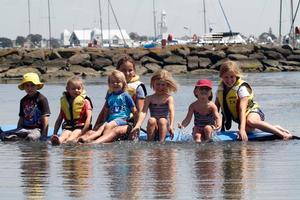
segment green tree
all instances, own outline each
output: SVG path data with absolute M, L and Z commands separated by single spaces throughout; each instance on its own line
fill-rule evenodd
M 1 37 L 0 40 L 0 47 L 5 48 L 10 47 L 14 46 L 13 45 L 12 41 L 8 38 Z
M 29 34 L 26 39 L 29 41 L 35 46 L 41 47 L 42 36 L 39 34 Z
M 22 36 L 17 36 L 16 41 L 16 45 L 23 46 L 26 41 L 26 38 Z

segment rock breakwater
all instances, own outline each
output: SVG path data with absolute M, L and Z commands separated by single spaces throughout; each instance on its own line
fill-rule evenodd
M 157 70 L 163 68 L 175 74 L 191 73 L 196 74 L 206 72 L 217 72 L 224 60 L 228 59 L 237 61 L 243 72 L 259 72 L 282 71 L 300 71 L 300 49 L 294 49 L 287 45 L 283 46 L 272 46 L 252 44 L 250 45 L 234 45 L 230 46 L 222 45 L 214 45 L 200 46 L 186 45 L 168 46 L 164 48 L 147 49 L 139 48 L 113 48 L 109 49 L 89 48 L 62 48 L 50 50 L 48 49 L 4 49 L 0 50 L 0 79 L 20 79 L 25 72 L 35 72 L 41 75 L 44 80 L 48 80 L 54 78 L 63 78 L 73 76 L 74 74 L 89 77 L 105 76 L 115 67 L 120 57 L 126 54 L 131 56 L 136 62 L 136 67 L 139 74 L 143 74 L 152 73 Z

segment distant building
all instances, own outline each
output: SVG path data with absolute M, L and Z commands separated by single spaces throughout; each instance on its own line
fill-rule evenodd
M 79 46 L 83 47 L 92 46 L 96 46 L 100 47 L 101 45 L 101 32 L 100 30 L 95 28 L 95 29 L 74 30 L 74 31 L 70 33 L 69 31 L 65 30 L 64 31 L 61 35 L 61 39 L 64 46 Z M 109 45 L 113 47 L 125 46 L 125 44 L 130 46 L 132 43 L 132 41 L 126 31 L 127 30 L 121 30 L 121 33 L 118 29 L 115 29 L 111 30 L 103 30 L 103 47 L 109 47 Z
M 63 46 L 69 46 L 70 44 L 70 40 L 71 32 L 65 29 L 63 32 L 62 34 L 61 32 L 61 42 Z

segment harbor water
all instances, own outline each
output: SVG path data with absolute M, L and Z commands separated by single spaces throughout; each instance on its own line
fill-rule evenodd
M 281 199 L 298 199 L 300 195 L 300 140 L 255 142 L 192 143 L 164 143 L 130 142 L 126 141 L 100 145 L 81 145 L 71 144 L 55 146 L 40 142 L 0 142 L 0 189 L 1 199 Z M 266 116 L 266 121 L 275 124 L 279 124 L 288 129 L 295 135 L 300 136 L 300 72 L 256 73 L 246 74 L 245 79 L 252 85 L 257 100 L 261 106 Z M 200 78 L 209 78 L 213 80 L 215 92 L 219 79 L 217 75 L 184 75 L 175 77 L 180 86 L 178 92 L 174 94 L 176 115 L 176 122 L 181 122 L 185 116 L 189 104 L 195 100 L 193 93 L 193 84 Z M 19 101 L 26 93 L 17 89 L 17 83 L 3 83 L 0 87 L 1 94 L 0 99 L 0 125 L 11 124 L 16 124 L 18 119 Z M 107 87 L 105 78 L 95 80 L 86 80 L 86 89 L 93 102 L 93 121 L 95 121 L 104 101 Z M 65 87 L 65 83 L 61 82 L 47 83 L 41 91 L 48 99 L 51 111 L 50 125 L 52 128 L 59 111 L 59 99 Z M 192 127 L 192 122 L 183 133 L 190 134 Z M 142 80 L 149 86 L 149 77 L 145 76 Z M 148 93 L 153 93 L 148 86 Z M 236 124 L 232 129 L 237 129 Z

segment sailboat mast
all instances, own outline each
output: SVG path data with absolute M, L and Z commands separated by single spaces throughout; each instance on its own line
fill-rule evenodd
M 203 0 L 203 7 L 204 11 L 203 9 L 204 19 L 204 34 L 206 34 L 207 27 L 206 24 L 206 11 L 205 0 Z
M 225 19 L 229 29 L 229 30 L 231 34 L 232 30 L 226 15 L 220 0 L 218 0 L 220 6 Z
M 153 13 L 154 27 L 154 39 L 158 38 L 157 37 L 156 22 L 156 15 L 155 4 L 155 0 L 153 0 Z
M 291 29 L 289 29 L 293 31 L 290 31 L 290 35 L 292 39 L 292 46 L 294 46 L 294 42 L 295 36 L 294 38 L 295 35 L 293 29 L 294 31 L 293 17 L 294 13 L 293 12 L 293 0 L 290 1 L 291 11 Z
M 103 45 L 103 32 L 102 19 L 101 4 L 101 0 L 98 0 L 99 10 L 99 14 L 100 22 L 99 20 L 100 25 L 101 37 L 101 48 Z
M 51 50 L 52 45 L 51 47 L 51 27 L 50 12 L 50 0 L 48 0 L 48 18 L 49 32 L 49 47 Z
M 111 47 L 110 33 L 110 11 L 109 4 L 110 0 L 108 0 L 108 33 L 109 47 Z
M 111 8 L 112 12 L 116 22 L 121 35 L 123 40 L 124 46 L 127 46 L 127 44 L 122 32 L 121 28 L 118 21 L 115 13 L 111 3 L 110 0 L 108 0 L 110 8 Z
M 280 12 L 279 27 L 279 44 L 282 44 L 282 35 L 281 31 L 282 27 L 282 0 L 280 0 Z
M 31 23 L 30 10 L 30 0 L 28 0 L 28 18 L 29 32 L 29 36 L 31 33 Z
M 290 27 L 289 35 L 291 35 L 292 33 L 293 30 L 293 35 L 295 37 L 294 27 L 294 23 L 299 9 L 300 4 L 300 0 L 299 0 L 297 6 L 296 10 L 292 18 L 291 29 Z

